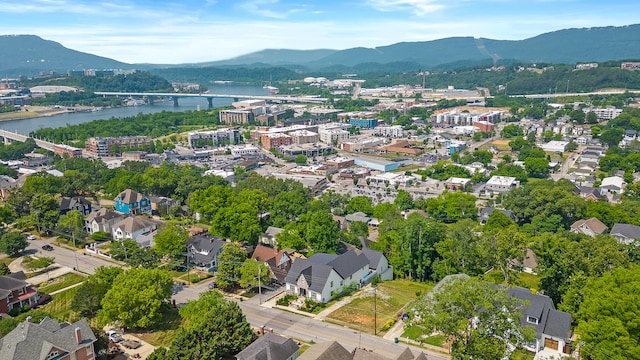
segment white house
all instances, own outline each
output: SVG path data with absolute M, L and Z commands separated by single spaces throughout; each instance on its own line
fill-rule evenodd
M 141 217 L 128 217 L 112 226 L 112 236 L 114 240 L 131 239 L 136 240 L 141 247 L 149 247 L 153 245 L 153 239 L 161 222 Z
M 621 194 L 623 191 L 626 184 L 621 176 L 613 176 L 611 177 L 607 177 L 603 179 L 601 185 L 599 186 L 601 193 L 608 193 Z
M 351 286 L 361 287 L 364 283 L 369 272 L 369 261 L 363 253 L 355 250 L 351 250 L 341 255 L 318 253 L 307 259 L 300 258 L 295 260 L 285 279 L 287 294 L 297 295 L 318 302 L 328 302 L 335 296 L 345 291 Z
M 563 152 L 566 150 L 566 146 L 570 143 L 566 141 L 550 141 L 547 143 L 542 145 L 541 147 L 544 151 L 553 152 Z

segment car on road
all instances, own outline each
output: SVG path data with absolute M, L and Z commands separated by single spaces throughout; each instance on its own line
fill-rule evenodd
M 46 244 L 42 246 L 42 249 L 48 251 L 53 251 L 54 249 L 54 247 L 48 244 Z

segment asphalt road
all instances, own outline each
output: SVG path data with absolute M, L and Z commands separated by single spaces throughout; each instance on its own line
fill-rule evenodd
M 102 266 L 119 266 L 119 264 L 96 257 L 88 255 L 84 255 L 82 251 L 75 252 L 69 249 L 58 246 L 54 243 L 55 237 L 42 239 L 29 240 L 29 244 L 23 254 L 28 255 L 54 257 L 57 264 L 71 268 L 78 268 L 79 271 L 89 274 L 94 274 L 97 267 Z M 42 245 L 49 244 L 53 246 L 55 250 L 49 251 L 43 250 Z
M 404 344 L 396 344 L 392 341 L 386 340 L 380 337 L 367 334 L 362 334 L 358 331 L 301 315 L 259 305 L 259 298 L 255 296 L 247 301 L 238 302 L 247 320 L 253 327 L 258 328 L 264 326 L 266 330 L 272 329 L 275 333 L 302 341 L 316 343 L 330 341 L 337 341 L 350 351 L 358 347 L 373 351 L 389 358 L 394 358 L 404 350 L 408 345 Z M 208 281 L 200 284 L 182 287 L 177 290 L 172 297 L 176 304 L 181 304 L 198 298 L 200 293 L 208 290 Z M 444 360 L 450 357 L 427 350 L 411 346 L 410 347 L 416 354 L 421 351 L 425 353 L 430 360 Z M 266 299 L 269 296 L 265 293 L 262 298 Z

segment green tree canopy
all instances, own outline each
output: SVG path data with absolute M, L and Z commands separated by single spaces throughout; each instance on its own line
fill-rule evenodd
M 126 327 L 135 327 L 148 328 L 158 323 L 162 318 L 162 305 L 167 305 L 172 293 L 173 280 L 167 271 L 158 269 L 132 268 L 117 276 L 112 283 L 118 286 L 113 286 L 106 293 L 101 302 L 102 308 L 99 312 L 99 317 L 102 323 L 106 324 L 115 321 L 119 321 Z
M 186 242 L 189 238 L 189 233 L 182 225 L 175 223 L 170 223 L 159 231 L 154 238 L 155 245 L 154 248 L 160 255 L 166 255 L 175 256 L 185 251 L 186 251 Z
M 221 254 L 218 257 L 218 274 L 216 280 L 216 285 L 224 289 L 228 289 L 237 284 L 240 279 L 240 270 L 241 266 L 247 258 L 247 255 L 244 249 L 237 243 L 227 243 L 222 246 Z
M 28 241 L 24 235 L 18 232 L 11 231 L 4 234 L 0 238 L 0 251 L 12 257 L 19 255 L 28 245 Z
M 95 273 L 88 278 L 83 284 L 79 286 L 72 300 L 72 308 L 77 311 L 78 311 L 84 316 L 94 316 L 101 307 L 101 300 L 112 287 L 115 280 L 119 275 L 123 273 L 123 269 L 119 267 L 104 267 L 102 266 L 97 268 Z

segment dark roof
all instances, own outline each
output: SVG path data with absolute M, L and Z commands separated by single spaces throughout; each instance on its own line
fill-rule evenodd
M 369 261 L 366 256 L 360 253 L 355 250 L 351 250 L 339 256 L 338 256 L 328 263 L 327 264 L 335 269 L 342 278 L 345 279 L 360 269 L 361 269 L 369 264 Z
M 309 259 L 305 259 L 299 258 L 294 261 L 290 270 L 285 278 L 285 282 L 290 283 L 296 283 L 300 276 L 302 274 L 309 285 L 309 289 L 319 293 L 321 293 L 332 270 L 330 266 L 318 263 L 315 263 Z
M 404 351 L 394 358 L 394 360 L 414 360 L 414 356 L 411 351 L 407 346 Z
M 126 190 L 120 193 L 115 199 L 115 201 L 121 201 L 122 203 L 129 204 L 139 202 L 146 196 L 135 191 L 130 189 L 126 189 Z
M 67 210 L 71 209 L 77 205 L 78 204 L 85 206 L 89 205 L 90 206 L 92 205 L 90 201 L 89 201 L 83 197 L 79 196 L 81 197 L 61 197 L 59 201 L 59 210 Z
M 226 242 L 217 237 L 213 236 L 203 235 L 196 235 L 187 243 L 191 253 L 193 259 L 200 262 L 205 263 L 212 261 L 215 257 L 222 249 L 222 247 Z
M 13 290 L 17 290 L 26 286 L 28 286 L 24 272 L 20 271 L 21 272 L 13 273 L 8 275 L 0 276 L 0 299 L 5 299 Z
M 375 250 L 367 249 L 366 248 L 361 251 L 365 255 L 369 262 L 369 267 L 372 269 L 376 269 L 381 260 L 384 255 L 380 252 Z
M 102 208 L 99 210 L 91 213 L 87 215 L 86 220 L 89 221 L 95 220 L 98 223 L 103 223 L 113 219 L 122 218 L 126 216 L 106 208 Z
M 248 346 L 234 357 L 239 360 L 286 360 L 298 352 L 299 347 L 292 339 L 283 337 L 272 333 L 266 333 Z
M 298 360 L 352 360 L 352 354 L 336 341 L 331 341 L 333 342 L 328 342 L 315 344 L 310 347 L 302 354 L 298 358 Z
M 615 235 L 618 234 L 630 239 L 640 239 L 640 226 L 630 224 L 616 223 L 613 227 L 610 232 L 611 235 Z
M 387 358 L 370 350 L 365 349 L 361 348 L 356 348 L 353 353 L 353 360 L 387 360 Z
M 45 359 L 54 347 L 60 351 L 60 355 L 72 353 L 82 348 L 95 342 L 96 338 L 89 325 L 86 319 L 82 319 L 72 324 L 64 323 L 60 324 L 56 320 L 47 317 L 38 324 L 32 323 L 28 321 L 22 323 L 0 340 L 0 358 L 4 360 L 17 359 L 23 360 Z M 76 329 L 80 330 L 80 344 L 76 340 Z
M 515 221 L 516 219 L 514 214 L 510 210 L 502 209 L 497 209 L 489 207 L 486 207 L 481 209 L 479 215 L 479 219 L 486 222 L 494 211 L 495 210 L 497 210 L 501 212 L 510 218 Z
M 547 296 L 538 294 L 534 294 L 528 289 L 518 287 L 508 288 L 508 293 L 512 296 L 519 299 L 527 301 L 530 305 L 524 307 L 522 311 L 521 326 L 535 326 L 537 334 L 543 334 L 566 340 L 570 339 L 571 335 L 571 315 L 567 313 L 556 310 L 552 300 Z M 537 326 L 526 321 L 528 316 L 534 317 L 539 320 Z

